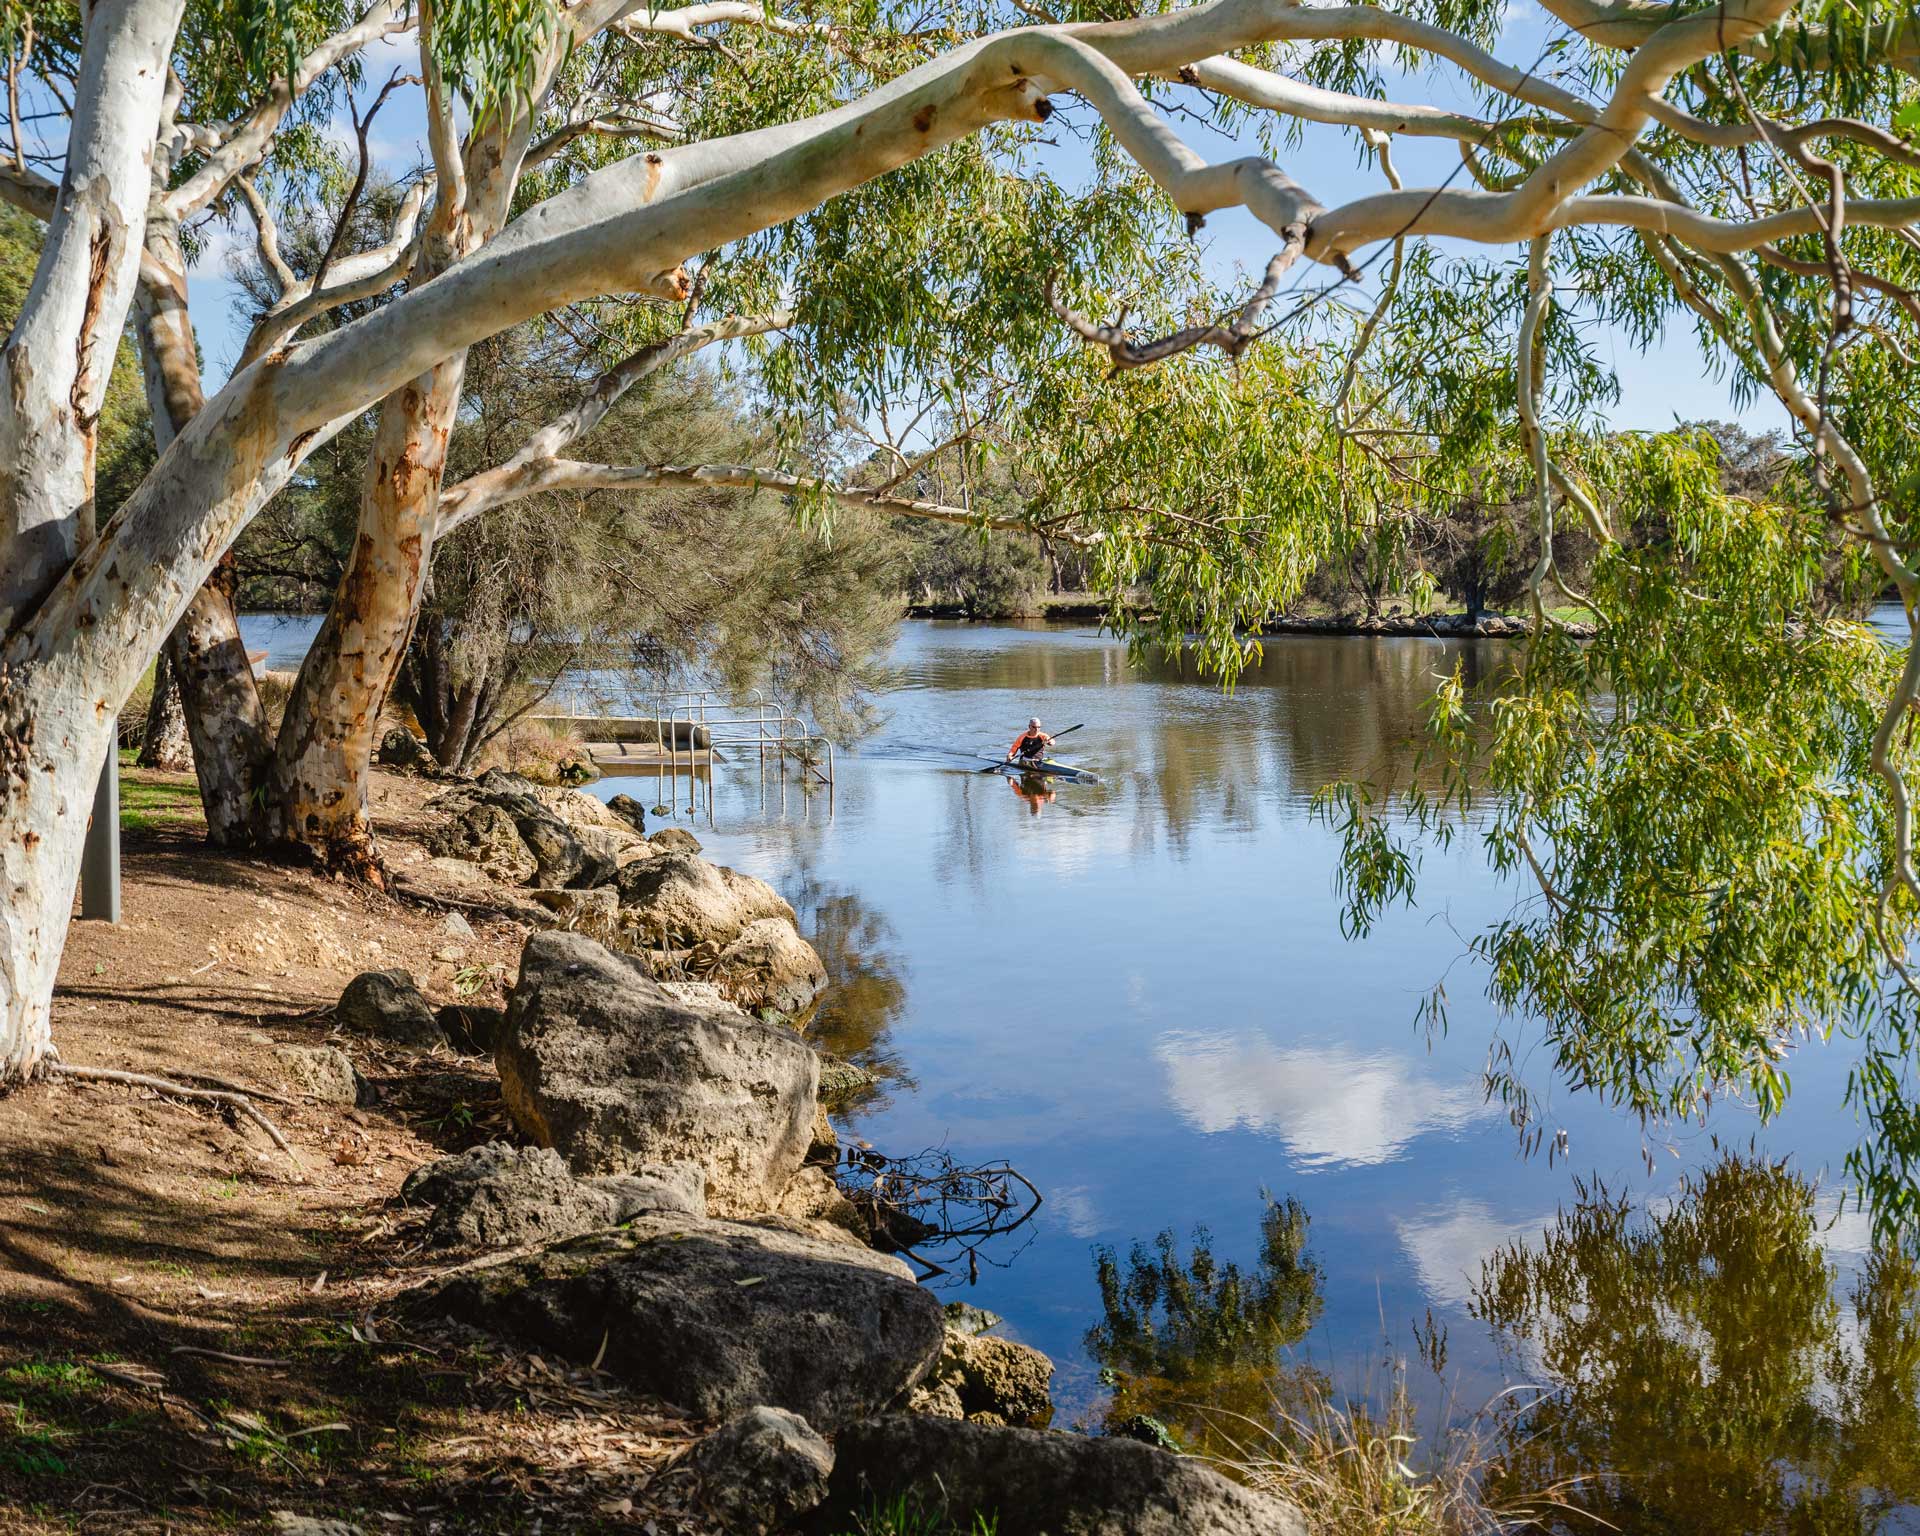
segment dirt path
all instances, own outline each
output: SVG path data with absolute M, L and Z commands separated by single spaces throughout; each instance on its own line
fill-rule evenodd
M 0 1531 L 270 1529 L 273 1510 L 353 1517 L 372 1531 L 700 1529 L 675 1509 L 669 1478 L 648 1492 L 648 1479 L 693 1439 L 696 1427 L 602 1378 L 461 1336 L 403 1304 L 403 1293 L 447 1262 L 421 1257 L 394 1195 L 413 1166 L 499 1134 L 505 1121 L 490 1061 L 408 1055 L 335 1033 L 327 1011 L 358 970 L 406 967 L 434 1001 L 502 1002 L 526 930 L 511 920 L 473 916 L 471 938 L 450 935 L 443 912 L 207 849 L 180 776 L 129 774 L 144 810 L 125 834 L 123 923 L 74 923 L 55 1004 L 55 1039 L 65 1061 L 265 1090 L 258 1103 L 295 1148 L 297 1167 L 244 1118 L 125 1087 L 52 1080 L 0 1099 Z M 375 1090 L 372 1104 L 350 1109 L 292 1097 L 276 1045 L 340 1046 Z M 402 872 L 425 861 L 416 839 L 429 786 L 381 775 L 374 813 L 390 863 Z

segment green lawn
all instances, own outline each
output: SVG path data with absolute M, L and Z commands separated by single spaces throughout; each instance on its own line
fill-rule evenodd
M 120 752 L 120 820 L 122 831 L 150 832 L 194 827 L 202 822 L 202 811 L 197 787 L 191 779 L 181 780 L 153 775 L 133 767 L 134 750 L 122 748 Z

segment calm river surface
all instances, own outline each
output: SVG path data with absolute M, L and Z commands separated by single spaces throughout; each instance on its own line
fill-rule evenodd
M 1838 1213 L 1839 1166 L 1857 1131 L 1842 1103 L 1849 1060 L 1838 1047 L 1800 1057 L 1789 1111 L 1770 1127 L 1727 1105 L 1711 1127 L 1658 1136 L 1535 1073 L 1569 1154 L 1526 1158 L 1479 1080 L 1496 1019 L 1464 943 L 1525 894 L 1493 883 L 1472 840 L 1425 858 L 1417 910 L 1392 912 L 1364 942 L 1342 939 L 1333 880 L 1337 836 L 1310 816 L 1311 796 L 1329 780 L 1371 772 L 1408 739 L 1440 674 L 1493 675 L 1512 654 L 1499 643 L 1298 636 L 1273 640 L 1231 695 L 1162 665 L 1130 666 L 1123 645 L 1085 629 L 910 622 L 900 630 L 880 731 L 840 758 L 834 810 L 789 788 L 784 815 L 749 763 L 720 770 L 714 830 L 690 820 L 711 858 L 765 877 L 791 898 L 838 982 L 820 1025 L 830 1044 L 890 1074 L 849 1132 L 891 1154 L 942 1145 L 963 1162 L 1009 1159 L 1045 1194 L 1037 1220 L 951 1293 L 1005 1315 L 1008 1331 L 1054 1357 L 1061 1422 L 1098 1422 L 1114 1381 L 1155 1375 L 1138 1358 L 1092 1357 L 1086 1335 L 1107 1318 L 1094 1253 L 1173 1232 L 1178 1260 L 1204 1225 L 1216 1258 L 1319 1299 L 1272 1304 L 1252 1333 L 1348 1387 L 1378 1378 L 1383 1351 L 1409 1355 L 1432 1321 L 1446 1332 L 1445 1376 L 1469 1409 L 1513 1381 L 1568 1385 L 1563 1404 L 1526 1427 L 1540 1481 L 1605 1464 L 1627 1485 L 1591 1505 L 1625 1529 L 1798 1530 L 1823 1505 L 1819 1529 L 1910 1529 L 1920 1461 L 1920 1337 L 1910 1276 L 1869 1261 L 1863 1217 Z M 1032 713 L 1055 729 L 1085 721 L 1060 752 L 1103 777 L 1037 803 L 949 750 L 998 753 Z M 1176 1402 L 1207 1395 L 1208 1362 L 1189 1350 L 1128 1404 L 1181 1422 Z M 1262 1263 L 1263 1190 L 1305 1212 L 1305 1257 Z M 1429 1043 L 1415 1010 L 1444 976 L 1452 1030 Z M 654 780 L 606 779 L 596 789 L 657 803 Z

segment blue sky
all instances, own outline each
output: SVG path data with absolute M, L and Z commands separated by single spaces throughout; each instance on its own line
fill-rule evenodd
M 1607 415 L 1617 428 L 1659 429 L 1681 420 L 1732 418 L 1756 430 L 1788 426 L 1787 415 L 1770 394 L 1742 409 L 1730 397 L 1726 380 L 1710 377 L 1689 325 L 1678 325 L 1653 349 L 1644 353 L 1603 325 L 1592 331 L 1593 342 L 1621 379 L 1621 400 Z M 222 232 L 210 228 L 208 249 L 189 278 L 190 301 L 212 386 L 225 379 L 242 341 L 237 288 L 228 274 L 234 252 L 251 246 L 251 227 Z M 1361 165 L 1352 138 L 1337 130 L 1310 125 L 1299 148 L 1284 155 L 1285 169 L 1324 202 L 1334 203 L 1384 187 L 1377 169 Z M 417 88 L 402 87 L 377 120 L 370 142 L 381 168 L 395 176 L 426 161 L 425 124 Z M 1202 237 L 1209 264 L 1224 278 L 1239 269 L 1258 274 L 1274 250 L 1274 236 L 1243 211 L 1229 210 L 1211 217 Z M 1458 151 L 1447 141 L 1401 138 L 1394 146 L 1395 161 L 1408 185 L 1433 185 L 1459 173 Z M 1554 24 L 1532 8 L 1517 6 L 1498 52 L 1521 68 L 1535 64 Z M 1399 98 L 1473 110 L 1477 105 L 1455 76 L 1442 72 L 1434 76 L 1390 82 L 1389 90 Z M 362 97 L 369 97 L 395 68 L 412 71 L 418 64 L 409 35 L 377 47 L 367 54 Z M 1255 143 L 1236 141 L 1181 119 L 1179 129 L 1197 151 L 1217 160 L 1260 151 Z M 1080 150 L 1065 138 L 1049 170 L 1070 181 Z M 1316 288 L 1329 280 L 1325 270 L 1301 267 L 1291 279 Z M 353 140 L 344 112 L 334 123 L 334 134 L 344 146 Z M 1356 302 L 1365 302 L 1378 276 L 1372 271 Z

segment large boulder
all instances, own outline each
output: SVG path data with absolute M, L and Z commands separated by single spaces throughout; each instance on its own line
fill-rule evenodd
M 437 770 L 438 766 L 425 743 L 404 727 L 393 727 L 384 734 L 376 753 L 376 762 L 403 772 L 431 772 Z
M 439 857 L 456 859 L 471 863 L 501 883 L 517 885 L 534 879 L 540 866 L 520 834 L 513 816 L 495 804 L 470 803 L 447 821 L 430 829 L 424 840 L 428 852 Z
M 704 1175 L 690 1165 L 642 1168 L 632 1173 L 585 1180 L 578 1179 L 554 1150 L 492 1142 L 415 1169 L 401 1186 L 402 1202 L 435 1206 L 426 1229 L 430 1244 L 501 1247 L 553 1241 L 651 1214 L 706 1216 Z
M 446 1037 L 437 1022 L 432 1008 L 409 972 L 401 969 L 360 973 L 348 983 L 334 1009 L 335 1021 L 343 1030 L 407 1048 L 423 1050 L 446 1044 Z
M 686 1465 L 697 1481 L 699 1502 L 726 1532 L 757 1536 L 786 1528 L 794 1519 L 816 1507 L 826 1495 L 833 1462 L 832 1448 L 802 1417 L 782 1409 L 757 1405 L 718 1428 L 696 1446 Z
M 827 985 L 826 969 L 816 950 L 800 937 L 793 923 L 775 916 L 749 922 L 720 953 L 713 973 L 728 998 L 747 1009 L 770 1008 L 785 1014 L 800 1014 L 810 1007 Z
M 783 918 L 789 925 L 795 922 L 794 910 L 763 881 L 705 861 L 692 854 L 674 852 L 626 865 L 618 874 L 621 905 L 629 910 L 652 947 L 695 946 L 707 941 L 722 946 L 733 942 L 749 924 L 763 918 Z
M 495 1057 L 509 1114 L 530 1140 L 557 1149 L 577 1173 L 616 1173 L 644 1164 L 690 1161 L 704 1169 L 713 1210 L 732 1215 L 772 1210 L 805 1157 L 814 1120 L 818 1055 L 789 1029 L 746 1019 L 736 1011 L 692 1006 L 674 1000 L 647 976 L 641 965 L 575 933 L 549 932 L 528 939 Z
M 1306 1536 L 1306 1524 L 1292 1504 L 1236 1485 L 1204 1464 L 1132 1441 L 997 1426 L 909 1414 L 887 1414 L 847 1426 L 838 1435 L 830 1493 L 812 1530 L 839 1532 L 878 1503 L 903 1500 L 929 1518 L 943 1515 L 958 1529 L 970 1529 L 976 1513 L 997 1521 L 996 1536 Z
M 537 796 L 552 812 L 577 831 L 604 832 L 616 838 L 621 845 L 644 843 L 643 828 L 636 828 L 628 818 L 610 804 L 587 792 L 567 787 L 537 789 Z M 615 801 L 628 800 L 626 796 L 616 796 Z
M 433 798 L 428 807 L 452 813 L 452 820 L 428 835 L 429 852 L 471 858 L 506 880 L 530 858 L 532 867 L 510 878 L 512 883 L 532 883 L 549 887 L 592 887 L 609 883 L 617 869 L 617 848 L 607 839 L 595 838 L 589 847 L 531 780 L 494 768 L 472 782 Z M 546 792 L 570 798 L 556 802 L 584 823 L 591 817 L 577 802 L 591 799 L 571 789 Z M 525 856 L 516 858 L 503 827 L 510 824 Z
M 584 1362 L 593 1360 L 639 1389 L 704 1418 L 721 1420 L 760 1404 L 790 1410 L 827 1433 L 878 1411 L 906 1394 L 937 1357 L 945 1333 L 939 1304 L 899 1260 L 772 1227 L 681 1217 L 639 1217 L 623 1232 L 584 1237 L 510 1263 L 453 1278 L 425 1300 L 432 1310 Z

